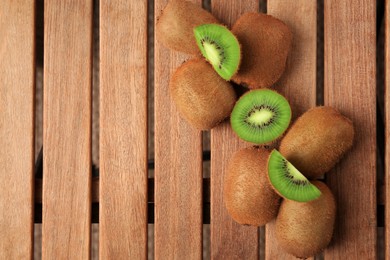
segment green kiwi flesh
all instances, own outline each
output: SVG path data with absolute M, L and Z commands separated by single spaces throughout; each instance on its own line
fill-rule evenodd
M 274 91 L 267 89 L 251 90 L 245 94 L 236 102 L 231 115 L 231 126 L 235 133 L 243 140 L 257 144 L 265 144 L 273 141 L 283 134 L 288 127 L 291 119 L 291 109 L 287 100 L 281 95 Z
M 225 27 L 221 25 L 215 24 L 204 24 L 194 28 L 194 34 L 199 48 L 203 56 L 211 63 L 213 67 L 216 71 L 222 78 L 226 80 L 230 80 L 232 76 L 236 73 L 239 67 L 241 57 L 240 50 L 240 46 L 238 41 L 236 37 Z
M 222 79 L 204 59 L 194 59 L 186 62 L 177 69 L 172 76 L 170 82 L 170 91 L 171 97 L 174 102 L 179 113 L 189 123 L 196 128 L 200 130 L 207 130 L 212 128 L 229 116 L 236 100 L 236 95 L 233 88 L 230 83 Z
M 275 224 L 275 232 L 277 240 L 282 249 L 288 253 L 303 259 L 313 256 L 317 254 L 327 247 L 331 240 L 333 234 L 336 212 L 336 205 L 334 197 L 330 190 L 324 183 L 317 181 L 312 182 L 321 192 L 321 196 L 316 200 L 306 203 L 302 203 L 288 200 L 284 200 L 281 205 L 279 211 Z
M 333 108 L 324 106 L 326 107 L 318 107 L 311 109 L 298 118 L 291 128 L 282 139 L 280 147 L 280 152 L 305 175 L 308 179 L 314 179 L 318 178 L 330 170 L 352 146 L 354 137 L 354 130 L 352 122 Z
M 271 184 L 278 194 L 287 199 L 296 201 L 301 202 L 306 202 L 314 200 L 318 198 L 321 194 L 320 190 L 315 186 L 275 149 L 271 153 L 268 162 L 268 176 Z
M 257 147 L 249 147 L 238 151 L 233 155 L 229 162 L 227 172 L 224 183 L 224 200 L 227 210 L 233 219 L 238 223 L 247 225 L 260 226 L 264 225 L 276 217 L 278 211 L 280 198 L 275 192 L 271 186 L 267 178 L 267 160 L 270 152 L 265 149 Z
M 285 23 L 269 15 L 258 13 L 246 13 L 239 18 L 233 26 L 232 31 L 236 36 L 241 45 L 242 51 L 242 59 L 239 72 L 231 79 L 238 84 L 244 84 L 250 88 L 260 88 L 269 87 L 275 83 L 281 76 L 285 69 L 288 55 L 292 45 L 292 33 Z
M 193 35 L 193 28 L 199 25 L 207 23 L 218 23 L 218 21 L 212 14 L 201 8 L 201 6 L 184 0 L 170 0 L 164 9 L 156 24 L 156 38 L 166 47 L 178 51 L 194 55 L 199 55 L 200 52 Z

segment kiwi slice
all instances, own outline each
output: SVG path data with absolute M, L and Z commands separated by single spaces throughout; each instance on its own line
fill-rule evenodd
M 203 9 L 201 6 L 188 1 L 180 0 L 170 0 L 159 17 L 156 26 L 156 39 L 166 47 L 178 51 L 199 56 L 200 52 L 193 35 L 193 28 L 199 25 L 207 23 L 218 23 L 218 20 L 210 13 Z
M 238 70 L 241 57 L 240 50 L 240 46 L 238 41 L 236 37 L 225 27 L 221 25 L 215 24 L 204 24 L 194 28 L 194 32 L 197 44 L 201 51 L 203 55 L 212 65 L 216 71 L 222 78 L 226 80 L 230 80 L 231 78 Z
M 287 199 L 296 201 L 301 202 L 306 202 L 317 199 L 321 195 L 321 191 L 315 186 L 301 173 L 275 149 L 271 153 L 268 162 L 268 176 L 271 183 L 275 190 L 282 196 Z
M 246 141 L 258 144 L 265 144 L 273 141 L 283 134 L 288 127 L 291 119 L 291 109 L 287 100 L 281 95 L 274 91 L 267 89 L 262 89 L 258 90 L 253 90 L 246 93 L 236 102 L 231 115 L 231 125 L 236 134 L 242 139 Z

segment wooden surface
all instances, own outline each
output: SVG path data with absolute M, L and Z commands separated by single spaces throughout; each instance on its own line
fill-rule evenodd
M 43 215 L 42 238 L 42 259 L 87 259 L 90 254 L 90 213 L 91 201 L 90 196 L 91 162 L 91 72 L 92 60 L 91 56 L 92 36 L 92 1 L 64 1 L 45 1 L 45 29 L 44 42 L 45 46 L 44 59 L 44 116 L 43 143 L 45 151 L 43 158 Z
M 115 1 L 100 1 L 100 195 L 100 209 L 99 259 L 145 259 L 147 255 L 147 97 L 147 1 L 133 1 L 115 0 Z
M 201 259 L 202 255 L 202 153 L 201 132 L 192 127 L 179 117 L 177 110 L 170 97 L 168 87 L 171 74 L 179 67 L 188 56 L 169 50 L 162 46 L 157 37 L 155 43 L 155 164 L 155 259 Z M 155 0 L 155 22 L 168 1 L 164 0 Z M 193 1 L 200 5 L 202 1 Z
M 352 6 L 345 1 L 330 0 L 324 2 L 325 18 L 324 22 L 325 56 L 325 82 L 324 98 L 325 104 L 339 109 L 341 113 L 352 119 L 355 130 L 355 139 L 353 148 L 334 169 L 326 175 L 327 182 L 335 195 L 338 206 L 338 218 L 332 244 L 325 252 L 325 259 L 376 259 L 376 232 L 377 228 L 376 211 L 376 97 L 376 73 L 375 69 L 376 43 L 376 0 L 356 0 Z
M 267 5 L 267 13 L 285 22 L 293 33 L 293 45 L 288 58 L 286 70 L 279 81 L 275 85 L 275 89 L 280 92 L 289 100 L 292 110 L 292 116 L 294 120 L 310 108 L 316 106 L 316 61 L 317 49 L 316 45 L 317 37 L 317 1 L 307 0 L 286 1 L 282 0 L 268 0 Z M 274 221 L 266 226 L 266 251 L 265 253 L 266 259 L 296 259 L 296 258 L 284 252 L 278 244 L 275 234 Z
M 28 259 L 32 257 L 33 215 L 33 176 L 34 154 L 34 98 L 35 74 L 34 67 L 35 63 L 34 50 L 34 1 L 19 1 L 5 0 L 0 3 L 0 114 L 0 231 L 0 259 Z
M 385 173 L 385 212 L 385 245 L 384 243 L 386 260 L 390 260 L 390 0 L 386 0 L 385 15 L 385 110 L 386 108 L 385 117 Z
M 227 166 L 232 154 L 240 148 L 248 146 L 249 145 L 239 140 L 232 130 L 228 119 L 227 121 L 211 130 L 211 243 L 210 247 L 212 259 L 258 259 L 259 255 L 259 233 L 258 228 L 239 225 L 229 215 L 225 207 L 223 199 L 223 183 L 226 173 Z M 257 0 L 227 0 L 225 1 L 212 1 L 212 13 L 223 23 L 231 27 L 241 14 L 248 12 L 258 12 L 259 4 Z
M 92 1 L 45 1 L 45 65 L 44 140 L 45 150 L 43 187 L 38 180 L 36 202 L 43 201 L 43 259 L 62 258 L 89 259 L 90 231 L 90 203 L 100 201 L 100 258 L 116 259 L 124 256 L 136 259 L 146 259 L 147 185 L 146 155 L 147 137 L 146 92 L 147 88 L 146 31 L 147 4 L 143 1 L 129 1 L 101 2 L 100 38 L 101 62 L 100 180 L 91 183 L 91 37 Z M 352 5 L 342 1 L 325 1 L 325 104 L 334 106 L 354 121 L 357 134 L 354 148 L 326 178 L 338 199 L 338 223 L 332 244 L 325 252 L 325 259 L 376 259 L 376 244 L 375 107 L 375 1 L 360 0 Z M 4 0 L 0 8 L 0 59 L 0 81 L 0 233 L 0 259 L 27 259 L 32 257 L 34 110 L 34 1 L 27 2 Z M 155 60 L 156 104 L 156 155 L 155 240 L 156 258 L 200 259 L 202 255 L 202 193 L 201 132 L 194 130 L 179 118 L 167 90 L 170 74 L 188 57 L 163 48 L 156 39 Z M 222 191 L 225 168 L 233 152 L 247 145 L 239 141 L 226 122 L 212 131 L 211 220 L 211 259 L 257 259 L 259 248 L 258 229 L 236 225 L 226 212 L 222 198 Z M 312 33 L 315 28 L 315 1 L 292 1 L 268 0 L 268 12 L 285 21 L 294 30 L 294 45 L 286 72 L 275 88 L 287 96 L 293 108 L 293 118 L 315 104 L 315 39 Z M 258 1 L 212 0 L 213 14 L 230 26 L 240 14 L 247 11 L 257 11 Z M 266 259 L 289 259 L 278 247 L 272 232 L 272 225 L 268 225 L 266 239 Z M 386 146 L 389 148 L 390 92 L 386 91 Z M 387 180 L 384 196 L 386 200 L 386 223 L 390 223 L 390 184 Z M 389 24 L 386 20 L 386 76 L 390 73 L 389 36 Z M 386 244 L 386 259 L 390 259 L 390 228 L 388 224 L 385 228 Z M 155 12 L 157 17 L 168 0 L 156 0 Z M 389 181 L 390 151 L 386 150 L 386 177 Z M 386 18 L 390 13 L 390 6 L 387 1 Z M 387 76 L 386 90 L 390 83 Z M 41 189 L 44 197 L 39 197 Z

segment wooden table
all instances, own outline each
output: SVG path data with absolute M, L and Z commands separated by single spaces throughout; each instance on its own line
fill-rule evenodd
M 153 39 L 148 38 L 148 11 L 152 10 L 153 1 L 100 0 L 100 72 L 100 154 L 99 178 L 92 178 L 91 146 L 92 80 L 92 32 L 93 8 L 92 1 L 44 1 L 44 71 L 43 180 L 34 175 L 34 140 L 35 42 L 35 1 L 2 0 L 0 4 L 0 231 L 0 259 L 24 259 L 32 257 L 34 215 L 42 214 L 42 253 L 44 259 L 90 259 L 90 229 L 92 220 L 99 221 L 99 255 L 101 259 L 147 259 L 147 222 L 154 222 L 156 259 L 202 259 L 202 226 L 205 220 L 211 224 L 211 259 L 259 259 L 259 248 L 265 247 L 265 259 L 293 259 L 280 249 L 273 234 L 274 223 L 266 225 L 265 245 L 260 245 L 258 228 L 237 225 L 228 215 L 223 202 L 222 189 L 227 162 L 234 151 L 247 145 L 236 137 L 227 121 L 211 131 L 211 178 L 203 179 L 202 156 L 202 132 L 195 130 L 179 117 L 168 95 L 168 84 L 171 73 L 188 57 L 167 49 L 154 39 L 154 65 L 148 62 L 148 45 Z M 390 122 L 389 92 L 379 92 L 377 96 L 385 100 L 383 109 L 386 116 L 384 121 L 376 103 L 376 0 L 343 1 L 331 0 L 323 1 L 301 0 L 290 1 L 267 0 L 267 13 L 284 20 L 294 33 L 294 40 L 286 71 L 275 87 L 290 100 L 294 119 L 311 107 L 323 104 L 333 106 L 352 119 L 356 130 L 356 141 L 352 150 L 325 178 L 337 198 L 338 216 L 333 242 L 324 252 L 325 259 L 377 259 L 377 220 L 385 218 L 385 223 L 390 223 L 390 182 L 384 182 L 389 176 L 390 152 L 387 148 Z M 243 12 L 259 12 L 259 0 L 212 0 L 211 13 L 230 27 Z M 154 179 L 148 179 L 147 90 L 154 85 L 155 148 L 154 165 Z M 388 2 L 385 9 L 386 29 L 386 75 L 390 75 L 390 35 L 389 26 L 390 6 Z M 317 25 L 324 25 L 324 51 L 317 48 Z M 390 259 L 390 225 L 385 225 L 386 259 Z M 154 0 L 155 21 L 168 0 Z M 385 169 L 377 177 L 376 156 L 384 159 Z M 324 59 L 324 72 L 318 72 L 318 61 Z M 317 73 L 324 73 L 324 83 L 317 81 Z M 146 74 L 154 70 L 154 81 L 150 82 Z M 390 88 L 390 79 L 386 78 L 386 89 Z

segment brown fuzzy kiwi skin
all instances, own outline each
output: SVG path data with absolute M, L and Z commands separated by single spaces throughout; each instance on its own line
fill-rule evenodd
M 164 9 L 157 22 L 156 27 L 156 35 L 158 40 L 166 47 L 178 51 L 194 55 L 201 55 L 200 51 L 195 39 L 193 28 L 199 25 L 209 23 L 220 23 L 212 14 L 201 8 L 201 6 L 196 5 L 188 1 L 180 0 L 171 0 Z
M 232 31 L 236 36 L 242 47 L 242 58 L 239 70 L 232 79 L 235 83 L 247 85 L 249 89 L 269 87 L 275 83 L 281 76 L 285 69 L 288 54 L 291 48 L 293 38 L 292 33 L 285 23 L 269 15 L 258 13 L 246 13 L 240 17 L 234 25 Z
M 233 219 L 237 222 L 244 225 L 260 226 L 264 225 L 276 217 L 280 203 L 280 198 L 273 190 L 267 178 L 267 162 L 270 152 L 260 147 L 254 146 L 237 151 L 232 157 L 229 163 L 224 183 L 224 201 L 227 210 Z
M 321 196 L 316 200 L 304 203 L 288 200 L 284 200 L 281 204 L 275 225 L 275 231 L 276 237 L 281 247 L 288 253 L 300 258 L 307 258 L 315 255 L 327 247 L 331 240 L 333 234 L 336 212 L 336 203 L 333 195 L 328 187 L 323 183 L 318 181 L 311 182 L 322 192 Z
M 169 84 L 171 97 L 175 104 L 177 109 L 182 117 L 188 121 L 191 125 L 200 130 L 207 130 L 214 127 L 230 115 L 236 100 L 236 95 L 233 88 L 230 83 L 221 78 L 207 62 L 203 59 L 194 59 L 186 62 L 177 69 L 172 76 Z
M 352 121 L 341 114 L 332 107 L 323 106 L 310 109 L 299 118 L 296 121 L 284 137 L 281 142 L 279 150 L 281 154 L 309 179 L 314 179 L 318 178 L 330 170 L 343 156 L 352 146 L 354 137 L 354 129 Z

